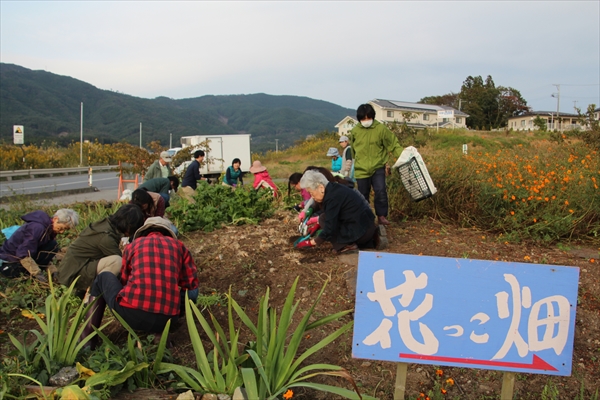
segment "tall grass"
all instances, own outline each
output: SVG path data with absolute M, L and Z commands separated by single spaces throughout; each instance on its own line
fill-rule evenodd
M 501 147 L 492 152 L 483 150 L 471 151 L 466 156 L 455 150 L 442 153 L 427 149 L 422 153 L 431 176 L 438 190 L 435 196 L 419 203 L 411 203 L 404 191 L 398 175 L 394 174 L 389 181 L 390 202 L 393 215 L 417 218 L 426 216 L 465 226 L 471 226 L 504 233 L 509 238 L 526 238 L 550 241 L 566 238 L 600 236 L 600 158 L 597 152 L 580 143 L 557 144 L 544 140 L 531 140 L 524 144 L 518 144 L 511 148 Z

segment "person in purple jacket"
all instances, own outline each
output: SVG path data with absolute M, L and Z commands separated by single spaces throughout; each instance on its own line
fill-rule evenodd
M 45 269 L 60 249 L 55 236 L 77 226 L 79 219 L 78 213 L 70 209 L 59 209 L 52 217 L 40 210 L 31 212 L 20 217 L 26 222 L 6 240 L 0 248 L 0 272 L 5 276 L 12 278 L 29 273 L 41 280 L 46 281 L 45 274 L 41 272 L 39 267 Z

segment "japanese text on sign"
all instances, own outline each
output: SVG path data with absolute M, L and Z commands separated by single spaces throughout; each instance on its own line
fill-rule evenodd
M 570 267 L 513 263 L 361 252 L 359 260 L 354 339 L 354 356 L 360 358 L 486 368 L 493 369 L 566 375 L 570 375 L 579 269 Z

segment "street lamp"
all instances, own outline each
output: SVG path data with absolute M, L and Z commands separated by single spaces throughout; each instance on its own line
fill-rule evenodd
M 553 130 L 553 113 L 549 113 L 547 114 L 551 116 L 551 121 L 550 125 L 552 130 Z

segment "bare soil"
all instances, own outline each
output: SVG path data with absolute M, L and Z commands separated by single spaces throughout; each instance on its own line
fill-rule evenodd
M 270 287 L 271 306 L 280 309 L 295 278 L 300 277 L 296 297 L 300 302 L 300 313 L 311 305 L 324 283 L 328 282 L 325 293 L 316 309 L 316 315 L 322 316 L 353 308 L 355 277 L 358 260 L 358 254 L 333 255 L 329 244 L 309 250 L 295 250 L 291 244 L 298 236 L 296 216 L 289 212 L 277 212 L 273 217 L 256 226 L 228 226 L 210 233 L 196 232 L 183 235 L 181 239 L 192 252 L 199 270 L 200 290 L 201 294 L 228 293 L 230 286 L 234 298 L 252 316 L 256 315 L 257 305 L 266 288 Z M 557 387 L 561 398 L 574 398 L 579 392 L 583 381 L 587 400 L 600 386 L 600 241 L 590 242 L 575 241 L 564 245 L 545 245 L 537 243 L 507 243 L 499 236 L 476 230 L 444 225 L 432 219 L 406 222 L 393 221 L 388 228 L 389 247 L 386 252 L 447 257 L 562 265 L 580 268 L 579 300 L 575 331 L 573 369 L 571 377 L 553 377 L 536 374 L 517 374 L 514 391 L 514 399 L 539 399 L 550 379 Z M 309 359 L 309 363 L 329 363 L 342 366 L 350 372 L 362 392 L 383 399 L 393 399 L 396 364 L 351 358 L 352 336 L 351 331 Z M 442 367 L 444 379 L 452 378 L 456 384 L 448 387 L 447 399 L 499 399 L 503 373 L 496 371 Z M 413 399 L 433 389 L 437 375 L 433 366 L 410 364 L 408 370 L 406 399 Z M 195 360 L 185 323 L 180 325 L 169 337 L 175 344 L 172 353 L 178 363 L 193 366 Z M 351 313 L 345 320 L 330 324 L 307 337 L 305 346 L 310 346 L 349 320 Z M 335 396 L 310 390 L 296 390 L 293 399 L 331 399 Z M 118 398 L 172 398 L 172 394 L 143 391 L 136 395 L 121 393 Z M 122 327 L 114 322 L 105 332 L 115 341 L 125 341 L 126 335 Z M 210 307 L 222 324 L 226 323 L 226 306 Z M 352 389 L 347 382 L 331 377 L 319 381 Z
M 295 278 L 300 276 L 296 298 L 307 308 L 315 298 L 324 283 L 328 281 L 327 289 L 315 313 L 322 316 L 354 307 L 355 276 L 358 260 L 358 254 L 333 255 L 329 245 L 307 250 L 295 250 L 291 244 L 297 237 L 297 220 L 291 212 L 281 212 L 257 226 L 228 227 L 209 233 L 193 232 L 182 239 L 193 253 L 200 271 L 201 292 L 225 293 L 231 288 L 234 298 L 251 313 L 257 310 L 257 305 L 267 286 L 271 288 L 271 305 L 280 309 Z M 394 222 L 387 230 L 390 244 L 386 251 L 396 253 L 515 262 L 526 262 L 580 267 L 580 282 L 572 377 L 553 377 L 535 374 L 518 374 L 514 390 L 516 399 L 539 399 L 550 377 L 560 392 L 560 398 L 569 398 L 579 393 L 582 380 L 588 396 L 600 387 L 600 242 L 586 243 L 576 241 L 563 246 L 547 246 L 536 243 L 507 243 L 500 237 L 476 230 L 448 226 L 432 220 L 421 220 L 410 222 Z M 311 363 L 325 362 L 339 365 L 349 370 L 363 392 L 382 399 L 393 399 L 396 364 L 351 358 L 352 336 L 350 332 L 310 359 Z M 447 398 L 474 399 L 499 398 L 503 374 L 496 371 L 442 367 L 445 379 L 452 377 L 456 384 L 448 388 Z M 432 389 L 434 380 L 438 379 L 432 366 L 411 364 L 408 371 L 407 398 L 414 399 Z M 177 345 L 174 355 L 190 365 L 194 363 L 186 329 L 183 327 L 173 334 Z M 294 399 L 330 399 L 331 395 L 307 390 L 295 392 Z M 341 321 L 311 335 L 306 344 L 313 344 L 344 323 Z M 351 387 L 345 382 L 332 378 L 327 383 Z M 227 309 L 211 309 L 223 318 Z

